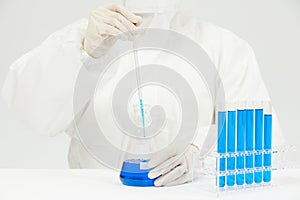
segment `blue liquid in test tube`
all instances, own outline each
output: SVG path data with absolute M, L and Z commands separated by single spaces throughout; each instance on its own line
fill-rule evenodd
M 253 149 L 254 138 L 254 134 L 253 130 L 254 124 L 253 122 L 254 118 L 254 111 L 251 109 L 247 109 L 246 112 L 246 151 L 251 152 L 253 152 L 254 148 Z M 253 169 L 253 154 L 251 154 L 246 156 L 246 169 L 250 170 Z M 252 184 L 253 182 L 253 173 L 251 172 L 247 172 L 246 175 L 246 184 Z
M 218 112 L 218 141 L 217 152 L 221 155 L 226 153 L 226 112 Z M 220 172 L 224 172 L 225 170 L 225 159 L 224 157 L 219 159 L 219 170 Z M 225 185 L 225 176 L 219 176 L 219 187 L 224 187 Z
M 268 115 L 264 115 L 264 150 L 271 150 L 272 148 L 272 115 L 266 114 Z M 264 156 L 264 166 L 267 167 L 271 167 L 271 153 L 265 153 Z M 271 171 L 269 170 L 265 171 L 264 170 L 263 177 L 263 181 L 266 182 L 270 182 L 271 180 Z
M 258 151 L 262 151 L 262 147 L 263 131 L 263 110 L 261 109 L 256 109 L 255 112 L 255 150 Z M 262 155 L 261 153 L 255 155 L 255 168 L 259 169 L 260 170 L 262 169 Z M 262 173 L 261 171 L 254 173 L 254 182 L 257 183 L 261 183 L 262 181 Z
M 236 111 L 228 111 L 228 118 L 227 137 L 227 152 L 230 153 L 235 153 L 235 133 L 236 115 Z M 227 170 L 230 172 L 234 170 L 235 170 L 235 157 L 233 156 L 229 156 L 227 159 Z M 233 186 L 235 183 L 235 175 L 227 175 L 227 185 L 229 186 Z
M 246 116 L 246 112 L 247 111 L 238 109 L 237 114 L 237 152 L 240 153 L 245 153 L 245 131 L 246 125 L 245 121 Z M 245 162 L 245 156 L 243 155 L 238 155 L 237 157 L 236 166 L 237 170 L 244 170 Z M 245 181 L 245 178 L 244 173 L 240 173 L 236 175 L 236 181 L 237 185 L 243 185 Z

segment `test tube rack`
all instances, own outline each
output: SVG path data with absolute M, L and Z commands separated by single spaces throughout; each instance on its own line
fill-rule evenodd
M 216 111 L 217 139 L 217 147 L 215 151 L 211 153 L 208 157 L 215 161 L 214 168 L 210 169 L 205 166 L 202 166 L 202 173 L 215 176 L 215 184 L 217 192 L 226 191 L 233 191 L 254 188 L 270 186 L 272 179 L 272 171 L 276 169 L 272 165 L 273 155 L 277 154 L 277 151 L 272 148 L 272 107 L 270 102 L 246 102 L 240 103 L 228 103 L 226 106 L 218 107 Z
M 264 102 L 260 104 L 256 103 L 258 106 L 243 107 L 243 106 L 232 105 L 228 106 L 226 110 L 222 109 L 218 111 L 217 115 L 218 133 L 216 164 L 217 177 L 216 182 L 217 187 L 221 188 L 242 187 L 257 184 L 267 184 L 271 182 L 272 161 L 272 116 L 270 103 Z

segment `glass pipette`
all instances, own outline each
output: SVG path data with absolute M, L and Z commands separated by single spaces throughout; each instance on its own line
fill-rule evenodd
M 143 99 L 141 89 L 141 82 L 140 78 L 141 78 L 139 66 L 138 53 L 136 49 L 134 47 L 134 42 L 132 42 L 133 48 L 135 67 L 136 77 L 137 83 L 138 95 L 139 99 L 139 103 L 141 115 L 142 120 L 143 134 L 144 138 L 146 138 L 145 123 L 145 117 L 144 112 Z

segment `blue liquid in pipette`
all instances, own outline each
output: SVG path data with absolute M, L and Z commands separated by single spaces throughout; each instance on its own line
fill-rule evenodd
M 234 153 L 235 151 L 235 133 L 236 115 L 236 111 L 228 111 L 228 128 L 227 135 L 228 133 L 227 140 L 227 152 L 230 153 Z M 233 156 L 231 156 L 227 158 L 227 169 L 229 172 L 235 170 L 235 157 Z M 227 185 L 229 186 L 233 186 L 235 183 L 235 175 L 227 175 Z
M 245 151 L 245 134 L 246 122 L 245 124 L 246 111 L 244 110 L 238 110 L 237 115 L 237 152 L 240 153 L 244 153 Z M 242 170 L 244 169 L 245 161 L 245 156 L 243 155 L 238 155 L 237 157 L 236 166 L 237 170 Z M 241 174 L 237 174 L 236 177 L 236 181 L 237 185 L 243 185 L 244 183 L 244 175 L 243 173 Z
M 143 130 L 144 138 L 146 138 L 145 125 L 145 119 L 144 112 L 143 101 L 144 100 L 140 99 L 140 108 L 142 119 L 142 124 Z
M 221 155 L 226 153 L 226 112 L 218 112 L 218 137 L 217 152 Z M 219 170 L 220 172 L 224 172 L 225 170 L 225 158 L 223 157 L 224 158 L 219 158 Z M 225 176 L 219 176 L 219 187 L 224 187 L 225 185 Z
M 264 115 L 264 149 L 267 150 L 271 150 L 272 148 L 272 115 Z M 264 166 L 267 167 L 271 167 L 271 153 L 265 153 L 264 156 Z M 264 170 L 263 177 L 263 181 L 266 182 L 270 182 L 271 180 L 271 171 L 269 170 L 265 171 Z
M 142 121 L 143 134 L 144 138 L 146 138 L 145 123 L 145 119 L 144 110 L 142 94 L 141 87 L 141 76 L 139 67 L 139 61 L 137 52 L 134 47 L 134 43 L 132 43 L 134 51 L 134 55 L 135 67 L 136 77 L 138 92 L 140 108 Z
M 255 112 L 255 150 L 257 151 L 261 151 L 262 149 L 263 130 L 263 110 L 261 109 L 256 109 Z M 262 155 L 261 153 L 255 155 L 255 168 L 261 170 L 262 168 Z M 262 181 L 262 172 L 260 171 L 254 173 L 254 182 L 257 183 L 261 183 Z
M 254 119 L 254 111 L 249 109 L 250 110 L 246 110 L 246 151 L 251 152 L 253 151 L 254 135 L 253 129 L 254 125 L 253 121 Z M 253 169 L 253 154 L 251 154 L 246 156 L 246 169 L 250 170 Z M 253 182 L 253 173 L 251 172 L 247 172 L 246 175 L 246 184 L 252 184 Z

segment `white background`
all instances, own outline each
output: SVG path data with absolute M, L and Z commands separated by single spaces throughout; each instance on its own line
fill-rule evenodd
M 297 169 L 273 172 L 272 186 L 259 188 L 257 186 L 251 189 L 245 189 L 236 191 L 222 192 L 218 197 L 215 188 L 215 178 L 208 176 L 204 176 L 193 183 L 180 185 L 171 187 L 162 187 L 158 188 L 148 187 L 130 187 L 120 184 L 118 172 L 110 170 L 51 170 L 44 169 L 32 170 L 24 170 L 0 170 L 0 186 L 1 190 L 0 195 L 0 200 L 39 200 L 68 199 L 76 200 L 89 199 L 112 199 L 149 200 L 158 199 L 187 200 L 191 199 L 194 200 L 202 199 L 209 200 L 251 200 L 255 199 L 280 200 L 300 200 L 300 194 L 299 190 L 300 184 L 300 170 Z
M 265 81 L 288 142 L 296 145 L 300 140 L 300 135 L 296 124 L 300 122 L 300 109 L 299 105 L 300 99 L 299 89 L 300 61 L 300 4 L 299 0 L 214 0 L 184 0 L 182 7 L 191 8 L 193 14 L 203 20 L 209 21 L 232 31 L 250 43 L 254 49 Z M 49 1 L 39 0 L 0 0 L 0 87 L 2 87 L 9 65 L 20 56 L 41 43 L 51 33 L 78 19 L 88 16 L 89 12 L 99 6 L 107 3 L 122 1 L 92 0 L 53 0 Z M 15 116 L 8 111 L 0 99 L 0 168 L 67 168 L 67 154 L 69 142 L 69 138 L 63 135 L 51 138 L 34 134 L 22 124 L 17 121 Z M 191 3 L 192 6 L 186 5 Z

